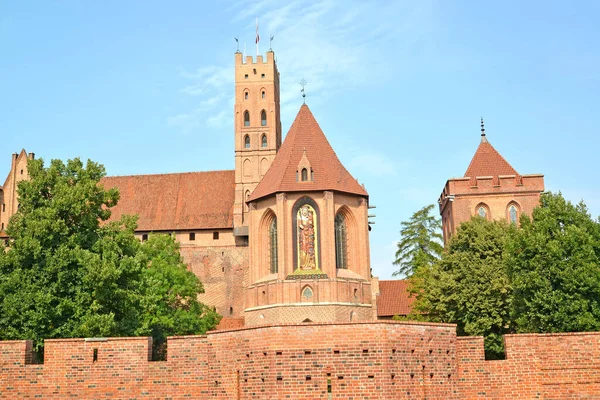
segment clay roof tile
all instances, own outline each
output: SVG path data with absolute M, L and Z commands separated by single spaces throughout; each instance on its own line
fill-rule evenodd
M 138 231 L 156 231 L 231 228 L 233 224 L 233 210 L 235 187 L 234 170 L 217 171 L 165 174 L 105 177 L 100 182 L 106 189 L 116 187 L 120 192 L 120 199 L 117 205 L 111 209 L 112 213 L 111 220 L 119 219 L 122 214 L 139 215 L 138 224 Z
M 482 136 L 481 142 L 474 155 L 464 176 L 473 178 L 477 177 L 486 176 L 511 175 L 518 175 L 517 171 L 513 168 L 487 140 L 485 136 Z
M 380 316 L 390 317 L 396 315 L 408 315 L 411 311 L 412 305 L 415 300 L 411 295 L 408 289 L 409 284 L 407 280 L 383 280 L 379 282 L 380 295 L 377 298 L 377 315 Z
M 252 201 L 279 192 L 315 191 L 332 190 L 365 196 L 369 196 L 367 192 L 350 174 L 344 167 L 338 158 L 307 105 L 305 103 L 300 109 L 273 163 L 248 200 Z M 308 181 L 299 181 L 299 176 L 302 172 L 297 170 L 300 164 L 304 165 L 307 160 L 314 175 L 308 174 Z

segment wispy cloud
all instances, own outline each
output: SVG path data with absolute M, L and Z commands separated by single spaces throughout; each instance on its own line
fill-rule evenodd
M 312 105 L 329 100 L 348 88 L 360 88 L 384 83 L 402 70 L 403 65 L 393 66 L 384 61 L 389 58 L 389 52 L 412 52 L 421 47 L 432 25 L 432 8 L 428 0 L 416 3 L 396 1 L 376 3 L 349 0 L 342 2 L 330 0 L 292 0 L 285 2 L 270 0 L 242 0 L 232 4 L 227 10 L 231 15 L 232 25 L 238 25 L 245 21 L 243 29 L 247 37 L 240 37 L 240 43 L 252 43 L 250 54 L 254 54 L 254 31 L 255 17 L 259 17 L 260 38 L 260 51 L 264 54 L 268 47 L 270 34 L 275 36 L 273 44 L 281 76 L 281 111 L 283 120 L 292 120 L 300 102 L 300 79 L 307 80 L 307 95 Z M 192 72 L 182 71 L 180 75 L 190 83 L 180 90 L 187 95 L 216 100 L 203 105 L 208 109 L 186 113 L 188 119 L 173 117 L 169 120 L 191 123 L 203 123 L 196 120 L 221 112 L 226 103 L 225 97 L 215 99 L 216 94 L 234 83 L 231 64 L 204 66 Z M 207 124 L 210 118 L 204 118 Z

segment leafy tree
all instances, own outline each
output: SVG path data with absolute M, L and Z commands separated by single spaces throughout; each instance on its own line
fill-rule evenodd
M 515 290 L 515 299 L 513 313 L 519 332 L 549 332 L 600 331 L 600 223 L 592 219 L 583 201 L 576 205 L 565 200 L 561 194 L 546 193 L 541 196 L 541 206 L 534 209 L 531 219 L 526 216 L 521 217 L 521 227 L 510 242 L 507 251 L 507 264 Z
M 400 232 L 401 236 L 401 240 L 397 244 L 398 248 L 395 257 L 394 265 L 399 266 L 399 269 L 392 274 L 395 276 L 399 275 L 410 276 L 422 266 L 428 266 L 438 260 L 443 250 L 441 228 L 441 221 L 430 214 L 435 205 L 431 204 L 421 209 L 413 214 L 409 221 L 403 221 L 401 224 L 402 228 Z
M 116 205 L 119 197 L 115 189 L 106 190 L 97 182 L 106 174 L 102 166 L 89 160 L 85 166 L 78 158 L 65 163 L 54 159 L 46 169 L 42 160 L 31 160 L 28 164 L 30 180 L 20 182 L 18 189 L 20 209 L 11 219 L 7 232 L 12 239 L 8 251 L 0 250 L 0 339 L 33 339 L 38 349 L 44 338 L 106 336 L 152 335 L 159 338 L 175 334 L 203 333 L 218 323 L 218 315 L 197 301 L 197 294 L 202 292 L 202 285 L 194 274 L 187 270 L 180 257 L 177 245 L 170 236 L 156 236 L 143 243 L 135 238 L 136 217 L 126 216 L 117 221 L 106 222 L 110 216 L 110 207 Z
M 439 261 L 417 271 L 411 278 L 411 290 L 417 297 L 413 307 L 412 315 L 423 319 L 423 315 L 431 321 L 456 323 L 458 335 L 483 335 L 485 339 L 485 348 L 489 358 L 498 358 L 503 352 L 502 334 L 512 332 L 510 316 L 512 293 L 510 281 L 503 263 L 503 253 L 506 240 L 510 237 L 509 233 L 514 229 L 503 221 L 491 222 L 476 216 L 469 221 L 462 223 Z

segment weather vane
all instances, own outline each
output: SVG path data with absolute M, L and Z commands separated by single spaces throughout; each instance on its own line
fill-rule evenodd
M 270 47 L 269 51 L 272 51 L 272 42 L 274 38 L 274 35 L 271 35 L 270 38 Z
M 302 87 L 301 91 L 303 99 L 303 103 L 305 104 L 306 93 L 305 90 L 305 86 L 307 82 L 306 83 L 305 79 L 302 79 L 300 82 L 300 84 Z
M 238 37 L 234 37 L 235 42 L 236 40 L 237 48 L 236 53 L 239 53 L 239 42 Z

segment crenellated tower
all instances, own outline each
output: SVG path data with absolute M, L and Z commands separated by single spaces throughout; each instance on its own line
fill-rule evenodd
M 235 152 L 235 175 L 234 234 L 238 236 L 248 236 L 247 210 L 246 201 L 271 165 L 281 144 L 280 98 L 279 75 L 275 60 L 273 51 L 268 51 L 264 60 L 262 55 L 258 55 L 255 62 L 252 56 L 247 56 L 244 61 L 243 54 L 238 51 L 235 55 L 235 94 L 234 117 Z

